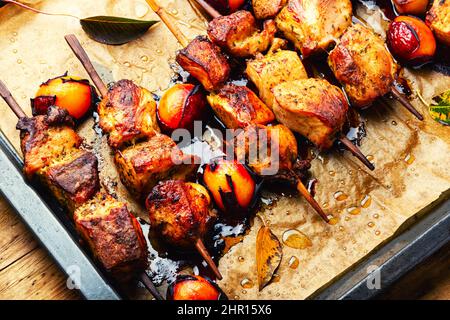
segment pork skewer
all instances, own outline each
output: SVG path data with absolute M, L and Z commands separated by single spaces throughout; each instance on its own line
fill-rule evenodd
M 394 70 L 383 70 L 382 63 L 394 66 L 394 60 L 384 45 L 376 46 L 381 40 L 369 31 L 364 33 L 365 38 L 360 44 L 356 41 L 358 34 L 352 33 L 351 18 L 352 6 L 350 1 L 332 1 L 324 5 L 311 1 L 298 2 L 298 0 L 289 0 L 286 6 L 281 11 L 276 19 L 277 26 L 288 39 L 292 41 L 305 57 L 319 51 L 326 51 L 329 45 L 341 37 L 348 38 L 344 46 L 339 43 L 335 49 L 330 53 L 329 64 L 337 79 L 343 84 L 352 104 L 356 107 L 366 107 L 377 98 L 389 92 L 411 113 L 420 120 L 424 118 L 394 85 Z M 352 92 L 346 89 L 353 86 L 357 87 L 357 91 L 366 91 L 376 94 L 362 105 L 353 98 Z M 212 11 L 210 6 L 202 0 L 194 0 L 214 18 L 221 17 L 220 13 Z M 318 11 L 320 19 L 313 23 L 309 20 L 299 18 L 299 15 L 313 14 Z M 372 49 L 365 53 L 358 59 L 360 49 L 365 46 Z M 381 61 L 377 61 L 372 55 L 377 53 Z M 371 67 L 367 69 L 369 62 L 380 68 Z M 347 32 L 352 34 L 346 37 Z
M 84 49 L 82 47 L 75 35 L 67 35 L 65 38 L 70 47 L 86 70 L 91 79 L 101 79 L 95 69 L 88 68 L 92 64 L 88 56 Z M 165 148 L 162 152 L 170 158 L 173 154 L 173 150 L 176 146 L 170 144 L 175 142 L 168 137 L 163 135 L 156 135 L 156 137 L 151 137 L 149 141 L 150 145 L 156 138 L 156 143 L 150 148 L 143 148 L 143 154 L 161 152 L 161 148 Z M 221 279 L 222 277 L 218 269 L 205 247 L 201 238 L 198 238 L 195 244 L 196 249 L 205 260 L 218 279 Z M 116 162 L 125 166 L 127 165 L 127 157 L 126 152 L 131 154 L 129 158 L 133 157 L 137 147 L 132 148 L 122 151 L 118 150 L 118 154 L 121 160 L 117 161 L 117 154 L 116 157 Z M 103 100 L 110 93 L 108 92 L 102 94 Z M 147 192 L 147 188 L 139 190 L 134 190 L 140 192 Z M 167 144 L 171 148 L 167 149 Z M 197 166 L 193 166 L 192 168 L 197 168 Z
M 367 166 L 371 170 L 375 170 L 374 166 L 362 153 L 357 146 L 353 145 L 344 135 L 342 135 L 336 138 L 341 141 L 344 146 L 356 157 Z M 159 14 L 163 22 L 168 25 L 170 30 L 175 30 L 173 33 L 176 38 L 181 32 L 178 28 L 168 16 L 164 14 L 164 10 L 158 6 L 154 0 L 147 0 L 147 2 L 156 13 Z M 181 55 L 182 55 L 191 48 L 196 51 L 204 49 L 204 48 L 196 46 L 193 44 L 198 39 L 194 39 L 191 43 L 187 43 L 186 38 L 182 36 L 182 38 L 177 39 L 181 45 L 186 48 L 181 51 Z M 185 71 L 191 72 L 194 77 L 200 80 L 207 90 L 211 90 L 211 87 L 206 86 L 203 80 L 198 77 L 197 67 L 193 74 L 189 69 Z M 181 61 L 177 58 L 178 63 L 185 69 L 186 64 L 184 60 Z M 217 86 L 213 87 L 213 89 L 219 89 L 225 80 L 223 79 Z M 225 77 L 221 78 L 228 78 L 229 70 Z M 300 64 L 303 70 L 304 69 L 302 64 L 300 60 Z M 206 70 L 205 73 L 206 73 L 211 70 Z M 214 68 L 216 72 L 218 68 Z
M 141 229 L 136 219 L 128 210 L 125 203 L 120 202 L 99 190 L 99 185 L 97 161 L 95 155 L 90 152 L 80 149 L 81 139 L 71 127 L 73 123 L 65 110 L 54 107 L 49 108 L 47 114 L 28 118 L 4 84 L 0 80 L 0 94 L 19 119 L 18 127 L 21 131 L 22 148 L 24 156 L 24 172 L 29 178 L 36 175 L 46 184 L 61 204 L 65 206 L 73 216 L 75 226 L 81 237 L 88 245 L 95 258 L 99 261 L 106 271 L 119 281 L 129 280 L 134 276 L 136 271 L 140 272 L 139 279 L 156 299 L 161 300 L 161 296 L 144 270 L 147 265 L 147 246 Z

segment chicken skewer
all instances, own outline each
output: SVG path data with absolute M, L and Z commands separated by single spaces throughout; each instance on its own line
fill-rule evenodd
M 73 35 L 66 35 L 65 38 L 70 47 L 85 68 L 92 80 L 96 79 L 100 79 L 99 75 L 94 68 L 88 68 L 92 64 L 87 54 L 79 42 L 77 38 Z M 222 277 L 216 265 L 207 251 L 205 247 L 201 238 L 198 238 L 195 243 L 196 248 L 200 254 L 205 260 L 218 279 L 221 279 Z M 173 143 L 174 143 L 168 136 L 163 136 L 168 138 L 167 139 L 160 137 L 155 138 L 164 140 L 156 144 L 153 148 L 144 150 L 144 154 L 150 153 L 151 154 L 157 152 L 161 149 L 164 144 L 169 144 L 170 148 L 170 142 L 166 140 L 169 139 Z M 103 93 L 101 93 L 104 99 L 110 92 L 105 92 L 103 88 Z M 173 150 L 167 150 L 169 158 L 173 155 Z M 126 154 L 124 157 L 122 152 L 121 158 L 126 159 Z M 104 86 L 100 85 L 99 90 L 104 87 L 106 88 L 103 83 Z M 136 190 L 141 192 L 145 192 L 147 190 Z M 132 149 L 130 152 L 131 153 L 135 152 Z M 119 163 L 123 163 L 122 161 Z
M 207 77 L 202 74 L 212 73 L 215 74 L 220 72 L 220 66 L 225 63 L 217 63 L 218 66 L 214 68 L 204 68 L 204 70 L 201 74 L 197 71 L 203 67 L 201 66 L 196 66 L 196 68 L 190 68 L 189 63 L 183 59 L 178 59 L 179 55 L 184 56 L 186 51 L 192 51 L 192 56 L 195 54 L 194 51 L 208 50 L 212 43 L 207 47 L 197 46 L 196 42 L 198 38 L 193 40 L 191 43 L 188 43 L 185 37 L 178 38 L 178 36 L 181 32 L 169 17 L 164 12 L 154 0 L 147 0 L 147 2 L 156 13 L 159 14 L 162 20 L 169 28 L 182 46 L 185 47 L 180 53 L 177 58 L 178 63 L 187 71 L 189 72 L 203 84 L 207 90 L 215 89 L 219 89 L 228 77 L 229 73 L 229 64 L 228 66 L 221 68 L 226 70 L 226 74 L 220 77 L 222 81 L 217 81 L 215 86 L 210 86 L 208 82 L 205 86 L 205 81 L 202 80 Z M 348 150 L 371 170 L 375 169 L 373 165 L 362 153 L 357 146 L 353 145 L 349 139 L 343 135 L 342 135 L 337 138 Z M 300 67 L 304 70 L 303 64 L 299 61 Z M 213 56 L 210 54 L 204 54 L 205 56 L 209 57 Z M 196 61 L 200 60 L 196 57 L 192 60 Z M 204 55 L 198 53 L 197 56 Z M 214 53 L 219 49 L 215 49 Z
M 338 39 L 342 37 L 341 41 L 330 54 L 329 64 L 337 79 L 343 84 L 353 106 L 360 108 L 368 107 L 373 101 L 389 92 L 411 113 L 420 120 L 424 118 L 394 85 L 395 64 L 393 58 L 384 46 L 384 42 L 367 29 L 355 32 L 356 27 L 351 25 L 352 6 L 350 1 L 331 1 L 325 5 L 315 0 L 299 2 L 298 0 L 289 0 L 286 5 L 277 16 L 276 21 L 277 26 L 288 39 L 292 41 L 305 57 L 319 51 L 324 51 Z M 208 4 L 201 0 L 194 0 L 214 18 L 220 17 L 220 13 L 214 12 Z M 314 22 L 299 17 L 308 16 L 313 16 L 318 11 L 320 19 Z M 369 96 L 366 101 L 359 101 L 357 96 Z M 370 60 L 375 66 L 367 66 Z M 360 53 L 364 47 L 368 48 L 362 54 Z M 358 44 L 357 38 L 363 40 Z
M 141 228 L 134 216 L 128 210 L 125 203 L 120 202 L 99 190 L 99 185 L 97 161 L 95 155 L 90 152 L 80 149 L 81 139 L 71 127 L 68 114 L 65 110 L 54 107 L 49 108 L 47 114 L 28 118 L 4 84 L 0 80 L 0 94 L 19 119 L 18 127 L 21 131 L 22 148 L 24 156 L 24 172 L 29 178 L 36 175 L 46 184 L 55 196 L 73 215 L 74 224 L 81 237 L 87 244 L 93 254 L 107 272 L 119 281 L 129 280 L 138 272 L 141 281 L 156 299 L 161 300 L 161 296 L 144 270 L 147 265 L 147 246 Z

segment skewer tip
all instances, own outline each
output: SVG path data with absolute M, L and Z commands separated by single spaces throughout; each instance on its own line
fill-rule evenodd
M 213 18 L 216 18 L 221 16 L 221 14 L 214 8 L 204 0 L 192 0 L 196 3 L 206 12 Z
M 14 98 L 9 90 L 5 84 L 0 80 L 0 95 L 19 119 L 22 118 L 26 117 L 25 113 L 17 102 Z
M 147 289 L 154 297 L 157 300 L 164 300 L 164 299 L 156 288 L 154 284 L 148 275 L 144 270 L 140 275 L 140 280 L 142 283 Z
M 405 96 L 401 93 L 394 87 L 392 87 L 391 90 L 391 92 L 396 99 L 410 112 L 418 119 L 422 121 L 424 120 L 424 118 L 422 114 L 407 100 Z
M 75 55 L 79 60 L 83 66 L 93 82 L 102 97 L 106 97 L 108 90 L 105 84 L 95 69 L 90 59 L 86 52 L 77 38 L 74 34 L 69 34 L 64 37 L 69 46 L 72 50 Z
M 338 140 L 356 157 L 368 168 L 372 171 L 375 170 L 375 167 L 367 158 L 361 151 L 358 147 L 353 144 L 346 136 L 342 135 Z
M 315 210 L 325 222 L 329 223 L 330 221 L 327 215 L 320 206 L 317 202 L 312 196 L 299 178 L 298 177 L 297 188 L 299 192 Z
M 196 248 L 200 254 L 204 259 L 215 275 L 217 279 L 222 280 L 222 276 L 215 263 L 212 259 L 203 242 L 201 239 L 198 239 L 195 244 Z

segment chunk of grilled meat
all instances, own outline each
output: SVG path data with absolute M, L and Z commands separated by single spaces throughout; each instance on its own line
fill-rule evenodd
M 428 12 L 426 18 L 426 22 L 438 39 L 440 41 L 450 47 L 450 0 L 434 0 L 433 4 L 431 8 Z
M 272 89 L 277 85 L 284 82 L 296 80 L 305 79 L 308 77 L 307 73 L 297 53 L 293 51 L 281 50 L 271 54 L 257 57 L 256 59 L 252 60 L 247 63 L 246 74 L 255 85 L 259 92 L 259 96 L 265 103 L 268 107 L 272 109 L 273 103 L 273 96 Z
M 216 214 L 211 207 L 211 200 L 207 190 L 201 185 L 194 183 L 185 182 L 178 180 L 169 180 L 160 183 L 154 187 L 147 199 L 146 203 L 152 227 L 161 237 L 165 241 L 170 244 L 177 247 L 193 247 L 198 239 L 203 239 L 209 229 L 211 223 L 215 220 Z
M 91 152 L 80 149 L 62 156 L 53 161 L 46 167 L 39 170 L 37 174 L 42 182 L 46 184 L 58 201 L 65 206 L 72 212 L 78 207 L 93 197 L 99 189 L 98 165 L 98 161 L 95 155 Z
M 321 50 L 325 50 L 338 39 L 351 24 L 352 20 L 352 5 L 350 0 L 288 0 L 287 4 L 280 12 L 275 20 L 278 28 L 301 52 L 304 57 L 306 57 Z
M 128 209 L 125 203 L 119 201 L 104 193 L 98 193 L 95 198 L 77 209 L 74 214 L 74 219 L 76 228 L 82 238 L 90 248 L 96 258 L 101 264 L 106 271 L 119 281 L 124 282 L 137 275 L 148 266 L 147 256 L 148 254 L 146 241 L 140 225 L 134 216 Z
M 230 67 L 227 59 L 216 45 L 215 45 L 207 38 L 203 36 L 199 36 L 192 41 L 191 41 L 187 47 L 183 49 L 177 54 L 176 61 L 184 70 L 188 72 L 202 84 L 206 90 L 211 91 L 220 88 L 228 78 L 230 73 Z
M 160 131 L 157 123 L 156 114 L 156 103 L 153 98 L 152 93 L 128 80 L 120 80 L 113 85 L 109 90 L 107 96 L 103 98 L 98 107 L 98 111 L 100 119 L 99 124 L 103 131 L 109 135 L 108 140 L 110 146 L 114 148 L 118 148 L 123 146 L 127 143 L 134 142 L 142 138 L 148 138 Z
M 241 10 L 227 16 L 221 16 L 216 18 L 209 23 L 208 31 L 208 35 L 212 42 L 221 47 L 226 51 L 231 54 L 238 57 L 249 57 L 253 56 L 257 53 L 266 51 L 269 47 L 277 30 L 273 20 L 268 20 L 264 22 L 263 30 L 259 31 L 256 25 L 255 19 L 251 13 L 245 10 Z
M 255 16 L 258 19 L 266 19 L 275 17 L 278 13 L 283 7 L 286 4 L 287 0 L 252 0 L 252 5 Z
M 47 166 L 56 159 L 72 152 L 80 146 L 82 142 L 81 138 L 73 129 L 74 124 L 72 119 L 66 110 L 53 106 L 48 109 L 47 115 L 40 115 L 30 118 L 26 117 L 19 120 L 16 128 L 20 131 L 21 145 L 21 149 L 24 156 L 24 173 L 29 179 L 39 170 Z
M 223 87 L 216 93 L 211 93 L 207 98 L 209 103 L 217 116 L 227 128 L 234 129 L 245 127 L 250 124 L 267 124 L 275 120 L 275 117 L 272 111 L 260 100 L 256 94 L 246 87 L 230 84 Z
M 290 129 L 282 124 L 272 126 L 255 125 L 246 127 L 234 140 L 235 154 L 239 162 L 246 162 L 251 169 L 258 175 L 275 175 L 283 171 L 287 171 L 292 170 L 297 159 L 298 155 L 298 150 L 296 138 Z
M 328 62 L 334 74 L 339 82 L 343 85 L 348 96 L 353 106 L 360 108 L 368 107 L 374 100 L 390 91 L 395 77 L 397 67 L 392 57 L 386 48 L 384 41 L 372 31 L 362 25 L 356 24 L 347 30 L 341 39 L 339 44 L 332 50 L 328 58 Z
M 115 155 L 115 161 L 121 180 L 131 193 L 138 198 L 146 196 L 159 180 L 176 179 L 185 180 L 196 173 L 199 161 L 196 157 L 184 154 L 170 137 L 162 134 L 156 134 L 148 140 L 129 147 L 123 150 L 118 150 Z
M 343 93 L 338 87 L 331 85 L 327 80 L 311 78 L 308 79 L 282 83 L 273 89 L 275 101 L 273 110 L 278 120 L 292 130 L 297 132 L 306 137 L 320 148 L 330 148 L 335 138 L 335 134 L 341 130 L 345 120 L 348 107 L 347 101 Z

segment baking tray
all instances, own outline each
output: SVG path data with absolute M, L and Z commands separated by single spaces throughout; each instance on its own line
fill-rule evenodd
M 118 291 L 91 259 L 78 244 L 79 240 L 72 224 L 58 204 L 42 191 L 36 183 L 27 183 L 24 179 L 22 173 L 22 160 L 4 134 L 0 130 L 0 191 L 47 250 L 64 272 L 68 274 L 72 266 L 78 266 L 81 279 L 78 290 L 85 299 L 100 299 L 119 300 L 123 298 Z M 448 192 L 439 199 L 410 220 L 395 236 L 375 250 L 358 264 L 346 272 L 338 279 L 327 285 L 310 297 L 312 299 L 367 299 L 380 298 L 389 287 L 428 258 L 450 242 L 450 202 Z

